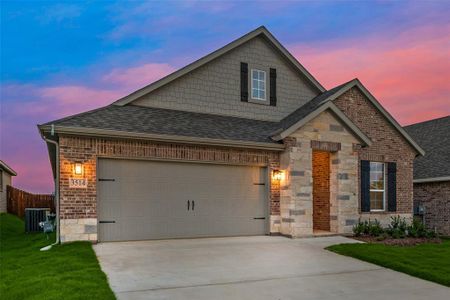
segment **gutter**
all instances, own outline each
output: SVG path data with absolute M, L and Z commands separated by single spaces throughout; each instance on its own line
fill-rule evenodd
M 56 245 L 60 243 L 60 226 L 59 197 L 59 187 L 60 189 L 59 180 L 59 146 L 58 142 L 48 139 L 43 135 L 43 132 L 41 132 L 41 136 L 43 140 L 44 140 L 48 143 L 51 143 L 55 145 L 55 180 L 55 203 L 56 219 L 55 217 L 56 223 L 56 239 L 54 243 L 50 245 L 44 247 L 39 250 L 41 251 L 45 251 L 49 250 L 53 247 L 52 246 Z M 52 126 L 52 136 L 54 133 L 53 124 Z
M 450 181 L 450 176 L 444 176 L 442 177 L 434 177 L 418 179 L 414 179 L 413 182 L 414 183 L 424 183 L 435 182 L 439 182 Z

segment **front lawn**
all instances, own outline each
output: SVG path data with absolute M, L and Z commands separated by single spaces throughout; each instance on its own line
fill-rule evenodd
M 327 249 L 334 252 L 359 259 L 414 276 L 450 287 L 450 239 L 444 239 L 441 244 L 430 243 L 407 247 L 395 246 L 391 246 L 380 244 L 371 243 L 365 244 L 343 244 L 330 246 Z
M 42 252 L 39 249 L 55 241 L 53 236 L 49 241 L 43 233 L 29 234 L 24 234 L 24 222 L 17 217 L 9 214 L 0 214 L 0 299 L 7 299 L 116 299 L 108 284 L 106 276 L 101 270 L 98 261 L 90 243 L 86 242 L 78 242 L 55 246 L 51 250 Z

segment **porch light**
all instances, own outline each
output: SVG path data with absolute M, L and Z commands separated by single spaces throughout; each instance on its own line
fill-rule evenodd
M 82 175 L 83 167 L 84 166 L 80 163 L 75 163 L 74 170 L 75 175 Z
M 280 180 L 282 179 L 283 175 L 283 171 L 279 170 L 273 170 L 272 175 L 273 180 L 281 181 Z

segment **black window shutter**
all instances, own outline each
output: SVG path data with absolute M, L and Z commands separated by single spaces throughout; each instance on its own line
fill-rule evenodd
M 277 79 L 276 69 L 270 68 L 270 105 L 272 106 L 276 106 L 277 101 L 276 90 L 276 77 Z
M 361 211 L 364 212 L 370 212 L 370 161 L 362 160 L 361 161 L 361 172 L 360 176 L 361 190 Z
M 388 173 L 387 177 L 388 181 L 387 187 L 388 205 L 388 211 L 394 212 L 397 210 L 396 195 L 396 163 L 394 162 L 389 162 L 388 165 Z
M 241 77 L 240 81 L 241 87 L 241 101 L 248 102 L 248 64 L 243 62 L 241 62 Z

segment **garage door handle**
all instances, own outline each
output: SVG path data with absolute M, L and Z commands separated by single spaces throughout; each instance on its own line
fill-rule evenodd
M 192 211 L 194 211 L 195 203 L 194 199 L 192 202 Z
M 188 200 L 187 203 L 187 210 L 191 209 L 190 208 L 190 200 Z
M 252 219 L 259 220 L 264 220 L 267 218 L 263 217 L 255 217 Z
M 115 223 L 115 221 L 99 221 L 99 223 Z

